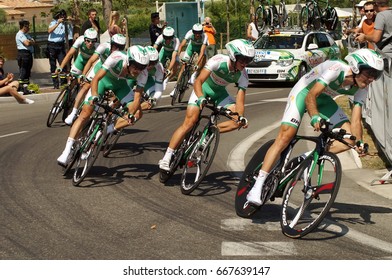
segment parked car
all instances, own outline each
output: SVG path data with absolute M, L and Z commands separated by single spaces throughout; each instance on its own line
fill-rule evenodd
M 250 82 L 261 82 L 265 81 L 274 82 L 283 82 L 281 81 L 293 82 L 297 81 L 312 68 L 326 60 L 333 59 L 341 59 L 341 54 L 340 49 L 330 34 L 322 31 L 311 31 L 305 33 L 301 31 L 284 31 L 280 32 L 275 30 L 272 34 L 266 33 L 257 39 L 254 44 L 256 50 L 254 59 L 246 68 Z

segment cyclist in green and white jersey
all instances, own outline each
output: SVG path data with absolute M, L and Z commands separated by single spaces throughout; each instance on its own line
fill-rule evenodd
M 180 44 L 179 39 L 174 35 L 175 31 L 172 27 L 168 26 L 163 30 L 163 34 L 159 35 L 153 47 L 158 50 L 160 46 L 162 46 L 159 52 L 159 61 L 164 65 L 166 64 L 166 60 L 169 59 L 170 63 L 166 70 L 167 74 L 163 84 L 163 90 L 165 90 L 168 82 L 174 76 L 177 71 L 179 60 L 178 56 L 177 56 Z
M 173 154 L 186 135 L 198 121 L 200 111 L 204 105 L 204 101 L 208 96 L 214 101 L 217 106 L 224 107 L 234 112 L 238 112 L 239 116 L 238 119 L 244 123 L 243 128 L 247 127 L 247 121 L 244 117 L 245 103 L 245 96 L 248 85 L 248 76 L 245 69 L 246 65 L 252 61 L 255 54 L 255 50 L 252 44 L 246 40 L 241 39 L 237 39 L 225 44 L 229 55 L 220 54 L 216 55 L 209 59 L 205 66 L 201 71 L 194 84 L 194 89 L 188 103 L 185 119 L 183 123 L 174 133 L 170 141 L 169 146 L 163 158 L 159 163 L 159 167 L 164 173 L 170 170 L 170 162 Z M 231 131 L 239 128 L 241 124 L 231 120 L 229 120 L 218 124 L 219 131 L 222 133 Z M 238 90 L 235 99 L 230 95 L 226 88 L 229 84 L 238 83 Z
M 61 64 L 59 68 L 56 69 L 56 74 L 61 73 L 66 66 L 71 60 L 73 56 L 77 54 L 77 57 L 72 66 L 70 72 L 75 77 L 79 78 L 83 70 L 85 65 L 89 59 L 93 54 L 95 50 L 98 46 L 97 40 L 98 34 L 96 30 L 92 28 L 86 30 L 82 36 L 78 37 L 66 55 Z
M 60 165 L 65 166 L 68 164 L 68 158 L 72 147 L 81 130 L 92 114 L 94 109 L 94 101 L 98 96 L 102 96 L 107 90 L 112 90 L 115 94 L 118 100 L 127 107 L 129 114 L 118 119 L 115 126 L 108 126 L 108 133 L 111 133 L 133 123 L 142 117 L 140 105 L 144 86 L 147 80 L 147 71 L 144 71 L 149 63 L 149 57 L 144 47 L 140 46 L 133 46 L 128 49 L 127 53 L 120 51 L 113 52 L 106 60 L 96 74 L 91 83 L 91 88 L 87 94 L 85 103 L 81 113 L 72 126 L 67 140 L 65 148 L 57 161 Z M 129 80 L 137 79 L 137 85 L 135 91 L 131 88 Z
M 206 61 L 205 51 L 208 44 L 208 38 L 204 31 L 203 26 L 198 23 L 193 25 L 192 29 L 187 32 L 179 47 L 178 55 L 180 55 L 182 50 L 185 45 L 187 45 L 183 58 L 181 59 L 183 63 L 180 69 L 178 76 L 177 81 L 181 81 L 181 76 L 185 68 L 185 64 L 188 63 L 193 53 L 198 53 L 198 59 L 196 65 L 199 72 L 203 67 Z M 190 78 L 189 83 L 193 84 L 194 81 L 197 75 L 198 71 L 195 71 Z M 170 93 L 170 97 L 174 95 L 175 89 Z
M 155 48 L 151 46 L 147 46 L 146 49 L 149 56 L 149 64 L 147 68 L 148 74 L 148 79 L 146 84 L 144 88 L 145 93 L 148 95 L 148 100 L 144 101 L 141 105 L 142 110 L 147 110 L 151 109 L 156 106 L 162 95 L 163 87 L 164 68 L 162 64 L 159 60 L 159 56 L 158 52 Z
M 102 66 L 102 65 L 112 52 L 119 50 L 119 51 L 123 51 L 125 47 L 126 43 L 126 37 L 121 34 L 113 34 L 109 32 L 111 39 L 109 42 L 105 42 L 100 44 L 96 49 L 94 53 L 87 62 L 80 77 L 83 82 L 83 84 L 75 99 L 74 105 L 72 111 L 64 121 L 67 125 L 71 125 L 75 119 L 78 109 L 80 105 L 84 99 L 86 94 L 90 88 L 90 84 L 96 73 Z
M 357 140 L 362 141 L 362 109 L 368 90 L 368 85 L 382 75 L 384 67 L 382 57 L 375 51 L 368 49 L 360 49 L 350 54 L 345 57 L 346 62 L 341 60 L 330 60 L 320 64 L 314 68 L 307 74 L 301 78 L 290 92 L 278 135 L 274 143 L 267 152 L 257 179 L 253 187 L 247 196 L 248 202 L 257 206 L 261 205 L 261 199 L 260 199 L 262 187 L 266 178 L 282 152 L 288 145 L 295 136 L 306 109 L 311 117 L 311 124 L 317 132 L 320 130 L 320 120 L 325 119 L 332 123 L 333 128 L 340 127 L 355 136 Z M 336 103 L 333 98 L 338 95 L 346 95 L 353 96 L 355 105 L 352 111 L 351 123 L 343 111 Z M 350 148 L 336 140 L 330 148 L 330 152 L 337 153 L 342 152 Z

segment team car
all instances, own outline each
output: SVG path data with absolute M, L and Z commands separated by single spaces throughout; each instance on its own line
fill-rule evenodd
M 328 33 L 321 31 L 311 31 L 305 33 L 301 31 L 284 31 L 280 32 L 275 30 L 274 32 L 265 33 L 254 42 L 254 46 L 256 50 L 254 59 L 246 68 L 250 82 L 283 82 L 281 81 L 293 82 L 297 81 L 312 68 L 325 61 L 331 59 L 341 59 L 341 54 L 340 49 L 332 37 Z

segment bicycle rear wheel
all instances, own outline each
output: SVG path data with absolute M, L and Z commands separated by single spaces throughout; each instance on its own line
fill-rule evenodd
M 50 110 L 47 120 L 47 127 L 51 127 L 54 121 L 62 110 L 66 103 L 69 96 L 67 88 L 64 88 L 58 95 Z
M 237 215 L 241 217 L 249 217 L 257 211 L 258 207 L 247 203 L 246 196 L 253 186 L 256 180 L 259 171 L 262 166 L 263 161 L 266 154 L 268 150 L 274 142 L 274 140 L 270 140 L 263 145 L 261 147 L 254 155 L 251 159 L 247 165 L 245 169 L 238 185 L 236 194 L 235 199 L 235 207 Z
M 340 161 L 336 155 L 327 151 L 323 156 L 320 157 L 314 169 L 312 165 L 313 158 L 306 159 L 300 166 L 297 173 L 289 184 L 284 193 L 283 198 L 281 216 L 281 226 L 283 234 L 292 238 L 299 238 L 303 237 L 315 229 L 325 217 L 332 205 L 337 195 L 340 184 L 342 172 Z
M 200 134 L 200 136 L 197 140 L 198 143 L 194 146 L 192 151 L 187 158 L 184 166 L 181 181 L 181 192 L 187 195 L 191 194 L 200 184 L 206 175 L 212 163 L 216 153 L 218 147 L 219 141 L 219 129 L 215 126 L 211 126 L 208 128 L 208 132 L 204 139 L 201 138 L 203 134 Z M 199 142 L 203 141 L 203 143 Z
M 104 140 L 106 136 L 107 127 L 107 123 L 100 119 L 94 119 L 92 125 L 93 129 L 87 138 L 85 143 L 82 144 L 83 149 L 76 161 L 76 164 L 73 179 L 73 185 L 78 186 L 84 179 L 93 165 L 98 156 L 103 144 Z
M 103 155 L 104 157 L 108 157 L 114 146 L 117 142 L 120 137 L 123 133 L 123 128 L 121 129 L 115 133 L 111 133 L 111 134 L 107 136 L 107 138 L 103 147 Z
M 311 20 L 311 14 L 308 8 L 309 7 L 303 6 L 305 7 L 302 7 L 299 18 L 299 24 L 301 29 L 305 32 L 309 30 L 310 30 Z

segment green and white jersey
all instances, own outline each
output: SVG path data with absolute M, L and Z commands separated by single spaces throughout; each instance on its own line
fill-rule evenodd
M 186 34 L 184 38 L 188 43 L 194 46 L 196 46 L 201 47 L 204 43 L 204 45 L 208 45 L 208 38 L 206 34 L 204 33 L 201 34 L 203 35 L 199 38 L 201 39 L 196 39 L 195 35 L 194 35 L 192 30 L 189 30 Z
M 160 35 L 159 35 L 155 43 L 155 45 L 159 46 L 163 45 L 162 46 L 161 52 L 163 50 L 167 52 L 171 53 L 174 51 L 178 51 L 180 43 L 179 39 L 176 37 L 175 37 L 171 40 L 169 44 L 166 44 L 166 40 L 164 39 L 162 34 Z
M 95 49 L 94 54 L 100 55 L 99 56 L 99 57 L 102 63 L 110 56 L 111 52 L 111 46 L 110 42 L 106 42 L 99 44 L 99 46 Z
M 281 123 L 297 127 L 300 125 L 304 113 L 306 108 L 305 99 L 310 90 L 317 81 L 326 87 L 317 99 L 317 106 L 319 112 L 330 120 L 334 127 L 340 126 L 340 125 L 349 120 L 333 99 L 335 97 L 339 95 L 348 95 L 354 97 L 354 103 L 361 106 L 364 104 L 368 90 L 367 88 L 363 89 L 353 86 L 343 88 L 342 85 L 345 78 L 351 71 L 349 66 L 344 61 L 338 60 L 330 60 L 320 64 L 313 69 L 299 80 L 289 94 L 287 104 L 283 118 Z
M 79 77 L 82 73 L 84 67 L 89 59 L 95 51 L 98 46 L 98 43 L 95 43 L 91 49 L 88 49 L 84 41 L 84 36 L 82 35 L 76 40 L 72 46 L 72 48 L 73 48 L 79 51 L 78 55 L 72 66 L 70 71 L 73 76 Z
M 79 51 L 79 55 L 77 56 L 80 56 L 86 60 L 87 61 L 95 51 L 98 46 L 98 43 L 95 43 L 93 47 L 90 49 L 88 49 L 84 41 L 84 35 L 81 36 L 77 38 L 77 39 L 72 46 L 72 48 L 74 48 Z
M 221 106 L 225 106 L 229 104 L 224 104 L 221 102 L 227 102 L 234 103 L 234 99 L 227 99 L 230 95 L 226 88 L 230 84 L 234 83 L 238 83 L 238 89 L 246 90 L 248 86 L 248 76 L 245 69 L 241 71 L 229 71 L 230 59 L 228 55 L 218 54 L 209 59 L 204 67 L 212 73 L 210 75 L 202 85 L 202 89 L 204 96 L 209 96 L 215 101 L 217 105 Z M 190 98 L 189 103 L 193 105 L 196 104 L 197 96 L 195 101 L 194 98 Z

